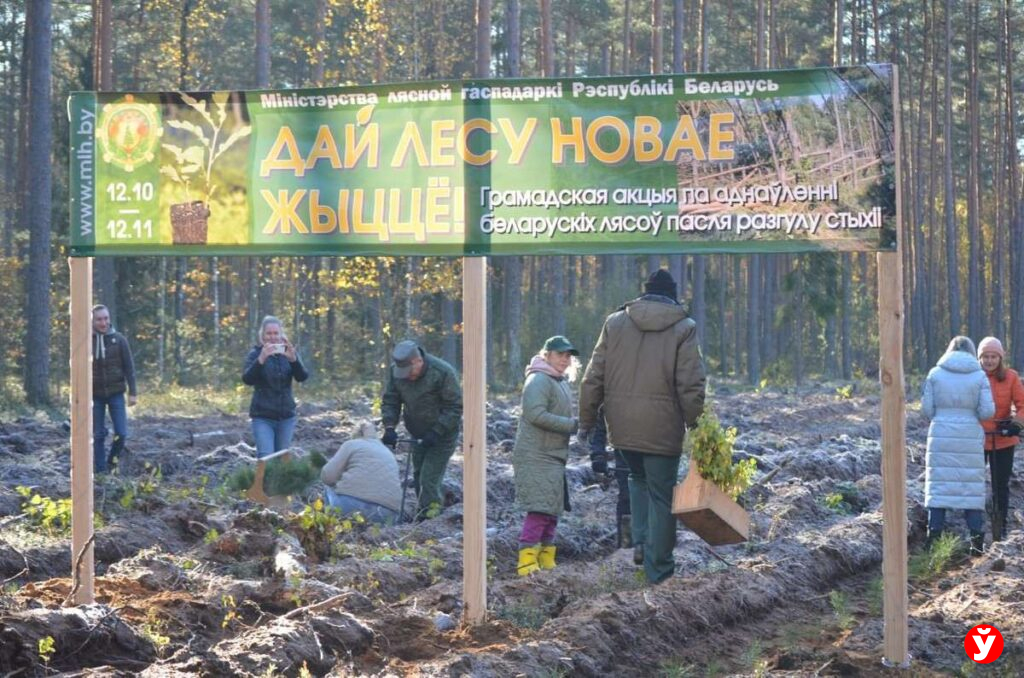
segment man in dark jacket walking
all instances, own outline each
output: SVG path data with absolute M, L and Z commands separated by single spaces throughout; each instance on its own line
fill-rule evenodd
M 656 271 L 647 279 L 644 295 L 628 303 L 607 318 L 582 381 L 580 399 L 580 436 L 597 425 L 598 407 L 603 403 L 610 445 L 621 451 L 630 469 L 629 486 L 634 544 L 642 549 L 644 571 L 649 582 L 660 583 L 674 573 L 673 551 L 676 541 L 676 522 L 671 512 L 672 493 L 677 477 L 685 429 L 694 427 L 703 409 L 705 393 L 705 373 L 695 325 L 677 299 L 676 283 L 665 269 Z
M 127 405 L 132 406 L 137 403 L 137 392 L 133 361 L 129 343 L 123 335 L 113 329 L 109 309 L 103 305 L 95 305 L 92 310 L 93 336 L 92 346 L 93 364 L 93 397 L 94 469 L 96 474 L 106 472 L 109 464 L 119 457 L 125 446 L 127 435 L 127 421 L 125 392 L 128 392 Z M 107 409 L 109 413 L 114 433 L 109 455 L 105 449 L 105 439 L 108 432 L 105 425 Z
M 633 548 L 632 533 L 632 521 L 628 482 L 629 468 L 621 450 L 612 448 L 609 455 L 607 433 L 602 406 L 598 408 L 595 425 L 589 436 L 591 468 L 595 475 L 613 478 L 617 486 L 616 519 L 617 548 Z M 642 564 L 642 547 L 636 547 L 633 553 L 637 565 Z M 614 466 L 609 467 L 609 456 L 614 460 Z
M 417 500 L 417 517 L 422 520 L 431 512 L 436 512 L 443 508 L 442 483 L 448 462 L 454 452 L 462 415 L 462 394 L 457 375 L 453 367 L 443 360 L 426 352 L 414 341 L 404 340 L 395 347 L 392 354 L 393 365 L 389 373 L 382 398 L 381 410 L 385 433 L 381 440 L 386 446 L 393 447 L 399 439 L 395 429 L 401 417 L 411 437 L 418 439 L 411 450 Z

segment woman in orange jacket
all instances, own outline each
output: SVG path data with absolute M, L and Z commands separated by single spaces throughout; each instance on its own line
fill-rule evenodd
M 995 409 L 994 418 L 981 422 L 986 433 L 985 451 L 986 461 L 990 466 L 992 493 L 992 527 L 993 541 L 1001 540 L 1005 531 L 1009 494 L 1009 480 L 1012 473 L 1015 447 L 1019 442 L 1018 434 L 1024 426 L 1024 387 L 1017 372 L 1004 365 L 1005 352 L 1000 341 L 994 337 L 985 337 L 978 346 L 979 362 L 989 378 Z

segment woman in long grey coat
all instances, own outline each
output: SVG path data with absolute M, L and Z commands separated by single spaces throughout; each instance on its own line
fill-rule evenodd
M 944 530 L 946 509 L 964 509 L 971 536 L 971 553 L 979 556 L 983 550 L 985 492 L 984 431 L 980 422 L 993 417 L 995 408 L 988 379 L 978 363 L 974 344 L 968 337 L 958 336 L 951 341 L 946 352 L 926 377 L 922 398 L 922 413 L 931 420 L 927 441 L 925 496 L 925 506 L 928 510 L 928 545 Z
M 518 573 L 525 576 L 539 569 L 552 569 L 555 565 L 554 537 L 558 519 L 566 500 L 565 466 L 568 458 L 570 436 L 578 430 L 578 420 L 574 417 L 569 383 L 574 380 L 579 365 L 578 352 L 564 336 L 553 336 L 546 341 L 541 352 L 533 357 L 526 371 L 526 380 L 523 388 L 521 413 L 513 453 L 513 465 L 518 505 L 527 512 L 520 537 Z

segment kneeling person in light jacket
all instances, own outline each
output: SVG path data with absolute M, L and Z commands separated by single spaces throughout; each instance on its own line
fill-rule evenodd
M 343 444 L 334 456 L 321 470 L 321 481 L 326 485 L 325 502 L 345 514 L 361 513 L 369 521 L 381 524 L 391 524 L 397 520 L 402 490 L 400 486 L 398 466 L 393 453 L 376 437 L 376 429 L 372 423 L 364 421 L 357 425 L 353 438 Z

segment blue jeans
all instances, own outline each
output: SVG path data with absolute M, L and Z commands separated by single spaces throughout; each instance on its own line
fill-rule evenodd
M 375 503 L 364 501 L 350 495 L 340 494 L 328 487 L 325 491 L 325 498 L 328 505 L 338 509 L 345 515 L 350 515 L 358 512 L 367 520 L 374 523 L 388 525 L 393 524 L 398 516 L 397 512 Z
M 946 508 L 928 508 L 928 529 L 930 533 L 935 533 L 943 530 L 945 523 Z M 984 528 L 984 511 L 980 509 L 965 509 L 965 517 L 968 528 L 971 532 L 982 532 Z
M 124 392 L 107 397 L 93 397 L 93 418 L 94 440 L 93 452 L 94 458 L 94 473 L 103 473 L 107 471 L 108 463 L 116 457 L 124 447 L 125 441 L 128 433 L 125 395 Z M 108 409 L 114 432 L 109 460 L 105 448 L 105 441 L 108 431 L 106 427 L 106 413 Z
M 290 447 L 297 420 L 297 415 L 287 419 L 277 420 L 257 417 L 253 417 L 251 423 L 257 451 L 257 457 L 261 458 L 273 453 Z

